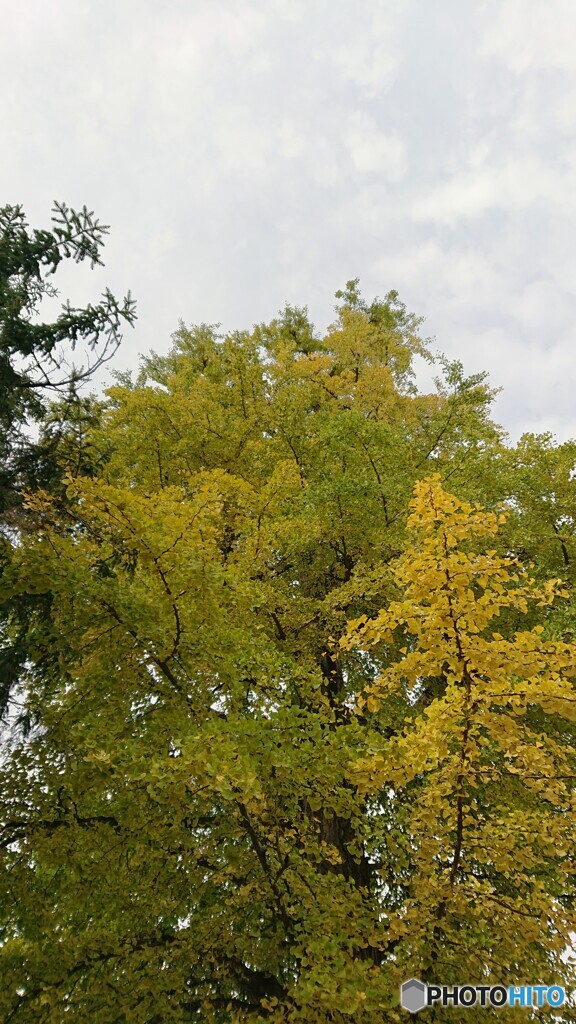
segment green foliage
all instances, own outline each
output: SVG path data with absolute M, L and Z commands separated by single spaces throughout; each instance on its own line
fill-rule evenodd
M 64 464 L 76 473 L 89 473 L 100 463 L 92 464 L 92 453 L 81 442 L 88 422 L 93 420 L 98 407 L 94 401 L 80 396 L 78 389 L 116 351 L 121 339 L 121 325 L 135 323 L 135 306 L 129 294 L 119 303 L 107 288 L 99 304 L 73 309 L 68 301 L 54 322 L 41 321 L 42 299 L 58 295 L 51 279 L 65 259 L 80 263 L 88 258 L 92 267 L 102 263 L 101 251 L 108 228 L 98 222 L 85 206 L 79 213 L 58 202 L 54 204 L 51 230 L 30 230 L 21 206 L 0 208 L 0 579 L 5 565 L 10 561 L 14 541 L 29 524 L 22 508 L 22 492 L 27 488 L 45 487 L 63 496 L 62 471 Z M 0 717 L 5 713 L 27 657 L 27 636 L 31 617 L 40 606 L 22 597 L 7 610 L 0 601 Z M 68 362 L 80 343 L 88 364 L 77 366 Z M 6 629 L 6 617 L 9 613 L 14 623 L 10 632 Z M 39 440 L 33 437 L 35 425 L 40 431 Z M 45 614 L 50 601 L 43 601 Z
M 317 337 L 305 311 L 289 307 L 270 324 L 222 338 L 212 326 L 178 329 L 170 355 L 147 357 L 136 381 L 121 377 L 103 405 L 67 427 L 58 472 L 68 471 L 65 493 L 38 489 L 27 501 L 29 529 L 5 572 L 6 601 L 29 603 L 23 702 L 34 726 L 2 763 L 3 943 L 0 949 L 0 1013 L 15 1024 L 61 1024 L 68 1019 L 149 1024 L 169 1021 L 370 1024 L 400 1020 L 398 985 L 411 974 L 439 980 L 571 980 L 562 956 L 573 924 L 570 849 L 574 839 L 574 648 L 569 642 L 572 530 L 576 496 L 568 467 L 574 452 L 537 439 L 510 450 L 490 417 L 491 393 L 482 375 L 466 379 L 459 364 L 442 364 L 436 393 L 419 395 L 413 383 L 414 356 L 430 357 L 413 318 L 392 292 L 368 306 L 350 281 L 326 337 Z M 540 474 L 555 497 L 557 516 L 538 531 L 539 506 L 530 489 Z M 524 525 L 530 523 L 530 550 L 521 548 Z
M 68 393 L 70 401 L 74 398 L 78 384 L 86 379 L 116 351 L 120 341 L 122 323 L 134 324 L 135 308 L 129 293 L 120 303 L 107 288 L 100 304 L 74 309 L 67 301 L 54 322 L 46 323 L 39 320 L 42 298 L 58 294 L 50 280 L 64 259 L 73 259 L 77 264 L 88 259 L 92 267 L 102 263 L 100 254 L 108 228 L 98 222 L 85 206 L 79 213 L 62 203 L 54 203 L 52 230 L 30 230 L 21 206 L 0 207 L 0 507 L 2 511 L 14 502 L 14 492 L 25 478 L 25 469 L 33 448 L 23 428 L 32 421 L 41 419 L 46 409 L 46 393 Z M 86 367 L 67 366 L 67 359 L 81 341 L 96 355 Z

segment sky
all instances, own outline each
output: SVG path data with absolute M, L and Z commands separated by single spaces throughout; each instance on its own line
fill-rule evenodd
M 319 332 L 334 319 L 335 291 L 356 276 L 367 300 L 395 288 L 410 311 L 426 318 L 423 330 L 435 350 L 462 361 L 468 373 L 488 370 L 493 387 L 502 387 L 493 413 L 515 440 L 525 431 L 550 431 L 560 440 L 576 437 L 575 365 L 576 321 L 576 3 L 572 0 L 261 0 L 27 0 L 19 5 L 0 0 L 0 204 L 22 204 L 32 226 L 49 226 L 52 201 L 88 207 L 111 228 L 104 255 L 106 268 L 65 267 L 54 281 L 74 304 L 95 301 L 106 285 L 120 297 L 130 288 L 138 303 L 138 319 L 112 362 L 117 370 L 136 368 L 139 353 L 168 350 L 177 324 L 219 323 L 226 332 L 270 320 L 287 303 L 305 307 Z

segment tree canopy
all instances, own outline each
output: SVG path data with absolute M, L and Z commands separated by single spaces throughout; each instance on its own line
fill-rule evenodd
M 369 1024 L 402 1020 L 398 986 L 411 975 L 441 982 L 574 982 L 566 950 L 574 927 L 573 884 L 576 647 L 573 642 L 574 445 L 528 435 L 512 447 L 490 417 L 492 393 L 483 374 L 467 378 L 461 365 L 439 359 L 436 391 L 421 395 L 414 382 L 415 358 L 433 359 L 419 327 L 394 292 L 368 305 L 350 281 L 325 337 L 317 336 L 304 310 L 288 307 L 272 323 L 221 337 L 214 326 L 180 327 L 168 356 L 149 355 L 136 379 L 121 376 L 81 434 L 59 449 L 65 485 L 28 493 L 28 528 L 5 571 L 6 601 L 49 601 L 50 616 L 30 607 L 20 688 L 31 732 L 12 738 L 1 768 L 3 877 L 0 1008 L 7 1021 L 163 1024 L 168 1021 Z

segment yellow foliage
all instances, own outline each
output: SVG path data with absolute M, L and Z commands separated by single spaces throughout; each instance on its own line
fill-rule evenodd
M 565 856 L 576 840 L 573 789 L 576 767 L 576 750 L 571 741 L 561 740 L 555 720 L 576 721 L 576 645 L 544 639 L 544 625 L 514 631 L 508 640 L 491 627 L 510 611 L 525 617 L 530 608 L 547 607 L 567 593 L 561 583 L 553 580 L 539 586 L 516 561 L 483 549 L 502 525 L 502 514 L 475 507 L 445 492 L 437 475 L 416 484 L 408 523 L 415 540 L 392 569 L 402 596 L 373 618 L 352 620 L 339 644 L 343 650 L 391 649 L 388 666 L 355 698 L 359 715 L 370 712 L 384 726 L 394 701 L 401 699 L 412 709 L 401 728 L 371 756 L 364 755 L 351 765 L 349 778 L 369 798 L 376 798 L 383 788 L 410 809 L 400 845 L 414 864 L 413 887 L 402 921 L 391 924 L 394 934 L 405 934 L 407 919 L 415 961 L 432 969 L 445 944 L 465 938 L 473 952 L 473 933 L 486 927 L 501 907 L 507 915 L 498 922 L 498 962 L 512 964 L 533 941 L 544 941 L 559 952 L 569 945 L 573 918 L 549 897 L 571 887 L 572 866 Z M 549 878 L 550 892 L 536 880 L 544 874 Z

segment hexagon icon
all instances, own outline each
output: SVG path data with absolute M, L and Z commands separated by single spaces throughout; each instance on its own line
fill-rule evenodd
M 416 1013 L 427 1006 L 427 985 L 414 977 L 401 984 L 401 1006 L 411 1013 Z

